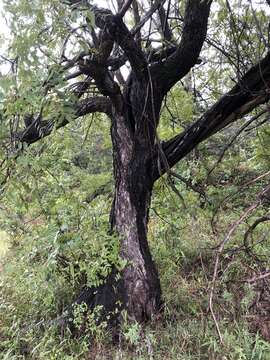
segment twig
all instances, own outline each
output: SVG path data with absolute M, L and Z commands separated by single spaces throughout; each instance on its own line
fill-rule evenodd
M 208 201 L 207 196 L 202 187 L 196 184 L 197 185 L 192 184 L 192 181 L 189 179 L 187 179 L 178 174 L 171 170 L 170 170 L 169 174 L 183 182 L 186 186 L 190 188 L 195 192 L 197 193 L 201 196 L 207 201 L 209 202 L 209 199 Z
M 226 244 L 227 244 L 235 230 L 253 211 L 261 204 L 263 196 L 266 193 L 270 190 L 270 185 L 263 189 L 257 196 L 257 200 L 251 205 L 247 209 L 238 220 L 233 223 L 226 235 L 223 241 L 219 244 L 215 260 L 214 273 L 213 272 L 212 282 L 209 299 L 209 308 L 216 327 L 221 344 L 224 344 L 223 339 L 215 313 L 213 307 L 213 302 L 215 286 L 217 278 L 218 271 L 220 260 L 220 256 L 222 253 Z
M 246 249 L 248 248 L 248 244 L 247 242 L 248 238 L 256 227 L 261 223 L 263 222 L 270 221 L 270 215 L 266 215 L 259 218 L 249 227 L 244 236 L 244 245 Z
M 215 209 L 214 213 L 211 220 L 211 225 L 214 233 L 216 232 L 215 227 L 216 222 L 217 222 L 216 218 L 219 210 L 222 206 L 224 203 L 228 202 L 228 200 L 245 190 L 245 188 L 268 176 L 270 175 L 270 171 L 265 172 L 267 173 L 262 174 L 255 178 L 245 183 L 240 184 L 238 187 L 238 189 L 231 194 L 227 195 L 218 205 Z
M 156 0 L 153 4 L 151 8 L 150 9 L 136 26 L 131 30 L 131 34 L 134 36 L 144 25 L 151 17 L 156 10 L 165 3 L 165 0 Z
M 268 271 L 266 272 L 256 277 L 256 276 L 253 277 L 244 281 L 245 282 L 249 283 L 253 283 L 260 280 L 264 279 L 270 276 L 270 271 Z
M 208 173 L 207 175 L 207 179 L 208 181 L 209 177 L 214 170 L 221 162 L 226 152 L 233 144 L 237 138 L 249 125 L 255 121 L 264 114 L 268 112 L 268 109 L 263 109 L 263 110 L 251 118 L 251 119 L 244 123 L 244 125 L 239 128 L 234 135 L 230 140 L 229 143 L 226 144 L 221 153 L 217 161 Z

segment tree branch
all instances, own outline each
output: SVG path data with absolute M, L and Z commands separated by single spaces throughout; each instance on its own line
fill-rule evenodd
M 144 52 L 140 48 L 133 38 L 134 35 L 130 32 L 124 23 L 121 17 L 115 16 L 112 23 L 109 25 L 110 33 L 113 38 L 122 49 L 127 57 L 134 72 L 137 78 L 139 79 L 147 75 L 147 63 Z
M 138 32 L 151 17 L 154 13 L 157 10 L 164 4 L 165 0 L 156 0 L 153 4 L 151 8 L 147 11 L 138 24 L 136 24 L 134 28 L 131 30 L 131 34 L 134 35 Z
M 257 65 L 253 66 L 233 88 L 216 103 L 198 120 L 187 130 L 162 144 L 162 150 L 157 149 L 154 161 L 154 181 L 167 171 L 171 167 L 173 166 L 200 143 L 209 137 L 248 113 L 258 106 L 270 100 L 270 53 L 268 53 L 264 59 L 260 61 Z M 159 160 L 160 156 L 162 160 Z
M 139 23 L 141 19 L 139 11 L 139 9 L 138 5 L 137 0 L 133 0 L 132 6 L 133 10 L 133 15 L 135 23 L 135 27 Z M 141 48 L 141 33 L 142 32 L 138 31 L 135 36 L 135 40 L 140 48 Z
M 162 85 L 164 93 L 167 93 L 172 86 L 187 74 L 197 61 L 202 47 L 206 37 L 209 13 L 212 0 L 188 0 L 185 11 L 183 31 L 182 37 L 179 45 L 176 51 L 163 63 L 160 72 L 160 81 Z
M 256 220 L 248 229 L 245 233 L 244 236 L 244 244 L 246 249 L 248 249 L 248 237 L 251 236 L 252 233 L 256 227 L 260 224 L 264 222 L 270 221 L 270 215 L 265 215 L 257 219 Z
M 233 136 L 229 141 L 223 148 L 220 154 L 218 159 L 214 165 L 209 171 L 207 175 L 207 180 L 209 177 L 218 165 L 221 163 L 226 152 L 233 144 L 240 134 L 245 130 L 247 130 L 248 126 L 253 123 L 259 118 L 263 115 L 268 112 L 268 109 L 264 109 L 257 114 L 253 116 L 239 128 Z M 269 119 L 269 117 L 266 118 Z
M 126 26 L 123 21 L 121 15 L 113 15 L 111 11 L 106 9 L 102 9 L 95 6 L 89 5 L 89 9 L 92 10 L 95 16 L 96 24 L 98 27 L 104 31 L 104 34 L 114 41 L 121 47 L 129 61 L 134 72 L 139 79 L 143 76 L 146 76 L 147 72 L 147 63 L 143 52 L 136 43 L 133 37 L 135 34 L 131 33 Z
M 160 8 L 158 10 L 160 22 L 160 26 L 161 34 L 162 32 L 164 38 L 167 42 L 171 42 L 171 41 L 173 37 L 172 31 L 168 23 L 168 17 L 171 4 L 171 0 L 169 0 L 168 3 L 167 11 L 165 13 L 165 10 L 163 6 L 160 6 Z
M 56 119 L 43 120 L 39 117 L 35 119 L 33 117 L 32 120 L 29 124 L 24 130 L 17 134 L 17 138 L 20 142 L 24 142 L 28 144 L 31 144 L 36 142 L 42 138 L 50 135 L 54 128 L 58 129 L 63 127 L 69 124 L 69 119 L 65 118 L 60 122 L 56 123 Z M 74 119 L 91 113 L 99 112 L 107 114 L 109 116 L 111 116 L 111 103 L 109 99 L 105 97 L 99 96 L 87 99 L 83 99 L 78 103 L 74 112 Z
M 126 0 L 126 1 L 121 8 L 118 14 L 119 16 L 123 17 L 125 14 L 129 9 L 133 1 L 134 0 Z

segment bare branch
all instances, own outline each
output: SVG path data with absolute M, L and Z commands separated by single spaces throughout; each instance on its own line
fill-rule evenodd
M 160 8 L 158 10 L 160 21 L 161 33 L 162 33 L 165 40 L 169 42 L 171 42 L 173 36 L 172 31 L 168 23 L 168 20 L 169 12 L 171 4 L 171 0 L 168 1 L 167 11 L 166 12 L 163 6 L 160 6 Z
M 207 200 L 207 196 L 202 186 L 198 184 L 193 184 L 192 180 L 191 179 L 187 179 L 184 177 L 170 170 L 169 173 L 169 174 L 178 179 L 186 185 L 188 189 L 189 188 L 193 190 L 193 191 L 197 193 L 201 196 L 206 200 Z
M 130 32 L 124 23 L 121 17 L 115 16 L 114 20 L 110 26 L 110 33 L 122 49 L 127 57 L 130 63 L 132 68 L 138 79 L 143 78 L 147 75 L 147 62 L 145 56 L 143 52 L 133 38 L 134 34 Z
M 151 17 L 157 9 L 165 3 L 165 0 L 156 0 L 153 4 L 151 8 L 149 10 L 144 16 L 138 24 L 131 30 L 131 34 L 134 35 L 138 32 Z
M 125 14 L 129 9 L 133 1 L 134 0 L 126 0 L 126 1 L 123 5 L 118 14 L 119 16 L 123 17 Z
M 259 218 L 249 227 L 244 236 L 244 243 L 246 248 L 248 248 L 248 238 L 252 233 L 256 227 L 260 224 L 264 222 L 270 221 L 270 215 L 266 215 Z
M 247 130 L 248 126 L 254 122 L 260 117 L 269 111 L 267 110 L 269 109 L 264 109 L 254 116 L 253 116 L 239 128 L 230 140 L 224 147 L 217 161 L 208 173 L 207 177 L 209 177 L 214 170 L 221 162 L 226 152 L 232 145 L 240 134 L 245 130 Z
M 262 280 L 270 276 L 270 271 L 267 271 L 263 273 L 258 276 L 255 276 L 249 279 L 244 280 L 244 282 L 251 283 L 251 284 L 260 280 Z
M 133 6 L 132 4 L 133 10 L 133 14 L 135 22 L 135 27 L 138 23 L 139 25 L 140 20 L 141 20 L 139 11 L 138 4 L 136 0 L 133 0 Z M 141 49 L 141 33 L 142 32 L 138 31 L 135 36 L 135 39 L 138 44 L 140 47 Z

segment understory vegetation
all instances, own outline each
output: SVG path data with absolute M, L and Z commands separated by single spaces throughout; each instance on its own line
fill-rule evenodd
M 80 123 L 73 129 L 55 133 L 53 140 L 46 140 L 26 151 L 16 161 L 14 178 L 9 181 L 1 205 L 1 229 L 10 235 L 7 240 L 1 232 L 1 247 L 10 247 L 1 258 L 0 346 L 2 359 L 111 359 L 269 359 L 270 353 L 269 278 L 263 276 L 269 267 L 269 224 L 262 222 L 247 237 L 247 231 L 254 222 L 269 210 L 269 199 L 265 196 L 258 207 L 238 225 L 221 253 L 213 291 L 213 309 L 223 341 L 222 346 L 209 306 L 217 248 L 232 226 L 255 201 L 269 179 L 268 164 L 269 142 L 260 141 L 248 143 L 245 134 L 227 152 L 222 162 L 209 174 L 223 148 L 220 144 L 230 129 L 199 148 L 175 169 L 187 182 L 164 176 L 155 186 L 149 224 L 149 241 L 160 273 L 164 303 L 163 312 L 149 325 L 124 322 L 121 328 L 118 345 L 114 346 L 114 338 L 105 321 L 97 324 L 92 312 L 86 320 L 80 315 L 83 309 L 81 304 L 75 311 L 76 337 L 57 320 L 68 307 L 84 285 L 99 285 L 110 272 L 113 264 L 120 269 L 125 265 L 118 255 L 118 238 L 109 234 L 108 221 L 112 191 L 110 144 L 103 127 L 109 125 L 97 118 L 94 123 L 90 122 L 91 137 L 85 138 L 85 122 Z M 258 129 L 262 140 L 267 137 L 267 127 Z M 93 158 L 90 154 L 99 154 Z

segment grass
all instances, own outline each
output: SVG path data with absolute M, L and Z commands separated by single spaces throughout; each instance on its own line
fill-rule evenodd
M 7 252 L 9 248 L 9 237 L 6 232 L 2 231 L 0 231 L 0 260 L 3 259 Z
M 214 308 L 224 343 L 221 345 L 213 320 L 209 311 L 209 292 L 211 287 L 215 253 L 214 248 L 224 237 L 224 233 L 243 211 L 241 206 L 236 213 L 226 209 L 220 212 L 218 236 L 214 235 L 210 225 L 211 209 L 201 209 L 190 195 L 190 213 L 175 208 L 173 201 L 169 201 L 165 196 L 154 200 L 152 205 L 158 207 L 160 200 L 163 204 L 158 213 L 150 213 L 149 234 L 149 243 L 159 271 L 165 304 L 164 312 L 151 323 L 143 326 L 128 323 L 123 326 L 120 337 L 120 343 L 116 345 L 111 342 L 111 333 L 91 323 L 91 327 L 80 336 L 73 338 L 67 331 L 62 334 L 51 321 L 61 313 L 66 304 L 69 304 L 74 294 L 73 281 L 69 282 L 66 276 L 67 270 L 61 272 L 55 254 L 62 251 L 66 256 L 82 254 L 75 259 L 84 266 L 86 255 L 92 270 L 104 266 L 104 257 L 95 255 L 94 248 L 98 249 L 99 255 L 106 254 L 107 241 L 103 232 L 91 227 L 91 223 L 86 222 L 81 231 L 83 235 L 87 233 L 88 237 L 75 237 L 70 240 L 66 237 L 61 240 L 55 235 L 57 230 L 53 224 L 34 224 L 32 231 L 20 238 L 20 242 L 14 242 L 12 250 L 7 253 L 9 242 L 8 235 L 0 231 L 0 262 L 5 262 L 5 267 L 0 276 L 0 359 L 13 360 L 27 359 L 46 360 L 86 359 L 93 360 L 163 360 L 270 360 L 270 278 L 251 284 L 245 281 L 269 267 L 269 224 L 263 224 L 254 231 L 249 254 L 243 247 L 243 236 L 248 224 L 243 224 L 238 228 L 221 257 L 218 275 L 214 295 Z M 255 217 L 248 221 L 251 225 Z

